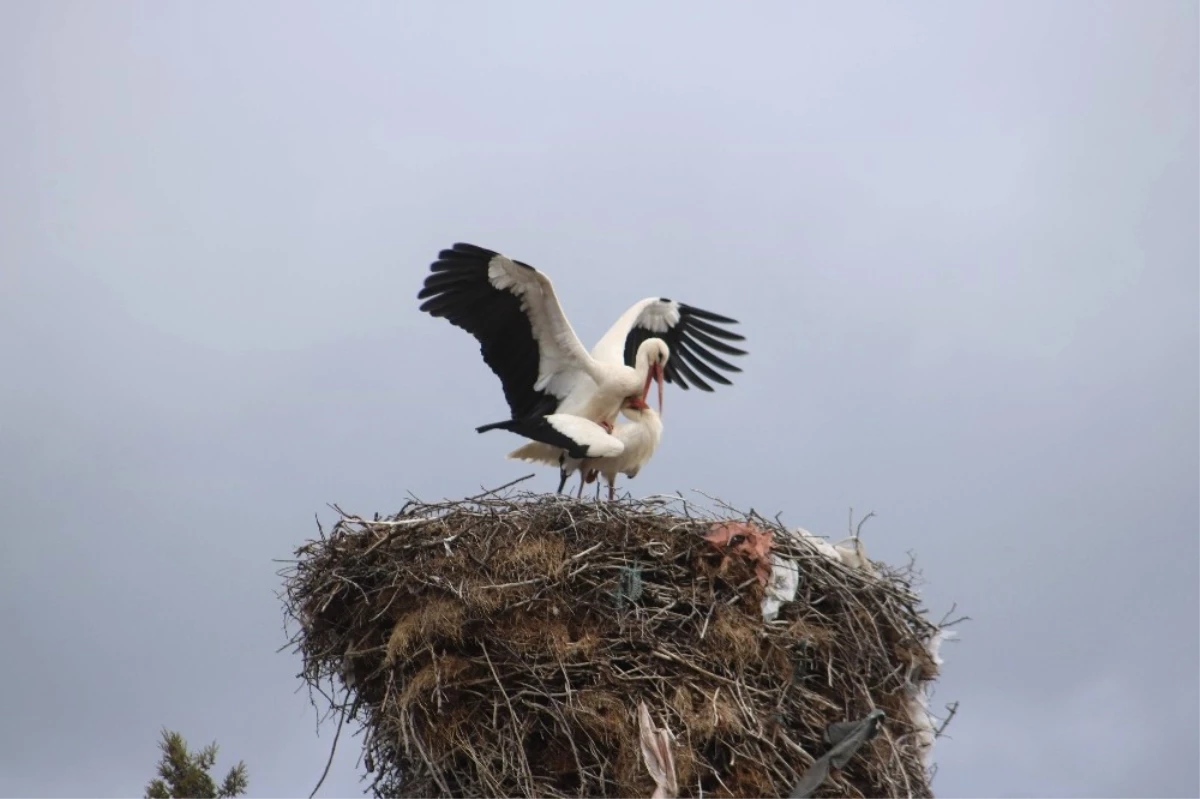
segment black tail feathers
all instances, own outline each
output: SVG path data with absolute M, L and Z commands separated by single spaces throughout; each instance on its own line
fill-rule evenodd
M 487 424 L 476 428 L 477 433 L 482 433 L 496 429 L 502 429 L 516 432 L 515 426 L 522 424 L 519 420 L 509 420 Z
M 513 419 L 484 425 L 476 428 L 478 434 L 497 429 L 506 430 L 529 439 L 563 449 L 570 458 L 581 459 L 588 457 L 588 448 L 586 444 L 575 441 L 551 424 L 544 415 L 518 419 Z

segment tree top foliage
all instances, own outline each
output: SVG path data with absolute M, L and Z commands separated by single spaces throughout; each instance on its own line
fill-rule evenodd
M 164 729 L 159 745 L 162 755 L 157 770 L 158 777 L 149 782 L 146 788 L 146 799 L 232 799 L 245 793 L 248 786 L 248 779 L 245 764 L 241 761 L 229 771 L 219 785 L 209 773 L 215 765 L 218 749 L 215 742 L 194 753 L 189 751 L 187 743 L 180 733 Z

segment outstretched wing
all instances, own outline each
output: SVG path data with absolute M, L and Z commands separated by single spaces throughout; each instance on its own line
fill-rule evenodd
M 656 337 L 663 339 L 672 351 L 664 371 L 665 380 L 687 390 L 691 384 L 704 391 L 713 391 L 708 381 L 728 386 L 732 383 L 722 372 L 736 373 L 743 371 L 718 355 L 736 356 L 745 355 L 745 351 L 728 343 L 744 341 L 744 336 L 726 329 L 723 325 L 737 324 L 736 320 L 685 304 L 663 298 L 647 298 L 637 303 L 624 313 L 595 347 L 592 354 L 599 361 L 619 361 L 633 367 L 638 348 L 645 339 Z
M 470 244 L 460 243 L 440 252 L 417 298 L 424 301 L 419 309 L 435 317 L 442 317 L 476 337 L 484 360 L 501 381 L 512 419 L 550 414 L 563 399 L 591 359 L 566 319 L 549 278 L 530 266 L 496 252 Z

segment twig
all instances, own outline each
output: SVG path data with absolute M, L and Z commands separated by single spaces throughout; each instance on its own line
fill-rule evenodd
M 508 709 L 513 725 L 514 733 L 520 734 L 521 725 L 510 698 L 491 660 L 486 647 L 481 640 L 480 645 L 481 650 Z M 530 789 L 534 787 L 532 783 L 532 772 L 525 754 L 523 746 L 517 746 L 526 771 L 530 778 Z M 532 789 L 530 795 L 537 795 Z
M 853 519 L 853 506 L 849 508 L 848 528 L 848 532 L 851 538 L 857 540 L 860 536 L 861 528 L 868 520 L 876 515 L 874 511 L 868 512 L 855 526 Z
M 950 620 L 951 615 L 954 613 L 957 607 L 957 603 L 952 603 L 952 606 L 937 624 L 936 627 L 939 629 L 947 629 L 963 621 L 972 620 L 969 616 L 964 615 Z
M 935 738 L 941 737 L 945 729 L 955 715 L 959 706 L 959 702 L 957 700 L 946 705 L 946 709 L 948 710 L 948 714 L 939 726 L 934 730 Z
M 480 494 L 466 498 L 466 502 L 475 501 L 489 496 L 493 496 L 506 489 L 530 479 L 536 476 L 536 473 L 529 474 L 493 489 L 487 490 Z
M 345 704 L 343 704 L 329 755 L 324 769 L 320 778 L 310 794 L 308 799 L 312 799 L 323 784 L 330 770 L 333 761 L 341 731 L 347 714 L 345 708 Z

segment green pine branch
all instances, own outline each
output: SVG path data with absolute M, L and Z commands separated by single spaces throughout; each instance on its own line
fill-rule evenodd
M 215 742 L 194 753 L 190 751 L 186 742 L 180 733 L 164 729 L 159 745 L 162 756 L 157 768 L 157 777 L 148 783 L 145 795 L 146 799 L 232 799 L 245 793 L 248 786 L 248 778 L 245 764 L 241 761 L 229 771 L 219 786 L 210 773 L 216 762 L 218 747 Z

